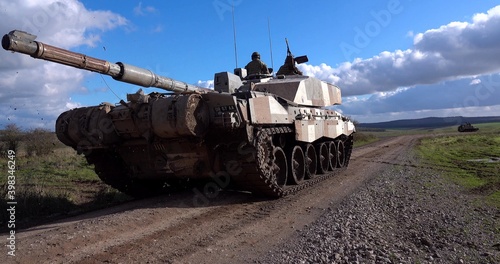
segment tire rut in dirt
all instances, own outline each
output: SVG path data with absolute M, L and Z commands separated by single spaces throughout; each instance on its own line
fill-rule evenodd
M 281 200 L 261 201 L 262 200 L 249 195 L 249 201 L 255 201 L 251 203 L 239 205 L 222 206 L 204 213 L 194 218 L 186 219 L 180 223 L 158 231 L 138 239 L 127 241 L 125 243 L 107 248 L 105 252 L 85 259 L 84 258 L 83 263 L 92 263 L 96 261 L 106 262 L 137 261 L 157 261 L 168 263 L 173 259 L 180 259 L 195 252 L 205 250 L 213 244 L 222 239 L 231 235 L 233 231 L 244 227 L 263 218 L 269 217 L 270 213 L 279 205 Z M 124 252 L 127 252 L 127 257 L 122 256 Z M 143 257 L 146 255 L 151 257 Z

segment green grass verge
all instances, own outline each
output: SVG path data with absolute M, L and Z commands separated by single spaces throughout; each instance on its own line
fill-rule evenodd
M 436 169 L 443 171 L 446 176 L 456 183 L 466 188 L 470 193 L 479 195 L 480 199 L 493 205 L 500 208 L 500 125 L 497 123 L 480 126 L 480 131 L 475 133 L 463 133 L 447 136 L 439 136 L 422 139 L 418 149 L 420 154 L 428 165 Z
M 131 198 L 106 185 L 97 177 L 92 166 L 88 165 L 83 155 L 77 155 L 74 150 L 68 147 L 63 147 L 55 150 L 48 155 L 30 157 L 22 154 L 22 150 L 15 158 L 16 169 L 14 173 L 15 180 L 16 222 L 27 226 L 32 222 L 47 217 L 89 211 L 130 199 Z M 6 175 L 0 178 L 0 204 L 7 205 L 7 192 L 8 158 L 0 158 L 0 170 Z M 6 210 L 1 210 L 0 215 L 0 229 L 6 227 L 5 222 L 8 218 Z
M 375 134 L 364 132 L 358 132 L 354 134 L 354 147 L 358 147 L 361 146 L 366 145 L 379 140 L 379 138 L 374 135 Z

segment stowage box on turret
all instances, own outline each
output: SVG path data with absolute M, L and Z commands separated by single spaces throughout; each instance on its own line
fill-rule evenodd
M 3 49 L 19 52 L 42 59 L 108 75 L 116 80 L 144 87 L 157 87 L 170 92 L 144 94 L 141 90 L 117 104 L 103 103 L 97 106 L 75 108 L 63 113 L 57 118 L 55 130 L 60 141 L 84 155 L 89 163 L 94 165 L 96 173 L 104 182 L 125 193 L 135 196 L 144 196 L 160 192 L 167 186 L 174 186 L 185 181 L 214 180 L 222 187 L 248 191 L 260 195 L 279 197 L 298 190 L 325 179 L 348 165 L 353 145 L 354 125 L 348 118 L 327 107 L 341 103 L 341 92 L 337 86 L 301 74 L 273 76 L 269 74 L 247 77 L 245 69 L 237 69 L 232 73 L 226 72 L 216 73 L 214 78 L 215 90 L 199 87 L 158 75 L 148 70 L 123 63 L 112 63 L 45 44 L 35 40 L 36 36 L 20 31 L 12 31 L 1 39 Z M 300 62 L 288 52 L 287 62 Z

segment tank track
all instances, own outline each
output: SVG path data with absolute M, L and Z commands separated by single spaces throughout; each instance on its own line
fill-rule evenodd
M 335 142 L 342 141 L 345 147 L 345 161 L 342 167 L 332 168 L 327 172 L 302 181 L 298 184 L 279 184 L 276 174 L 280 174 L 276 167 L 276 149 L 282 147 L 276 146 L 273 142 L 273 137 L 282 134 L 293 133 L 292 129 L 288 127 L 261 128 L 255 133 L 254 146 L 256 151 L 255 160 L 252 162 L 241 163 L 242 171 L 239 175 L 233 177 L 234 182 L 240 187 L 257 195 L 277 198 L 292 194 L 316 184 L 329 178 L 346 169 L 349 162 L 352 151 L 353 142 L 352 135 L 343 140 L 339 139 L 329 141 L 325 140 L 316 144 L 316 148 L 321 143 Z M 286 154 L 288 160 L 291 158 Z
M 134 179 L 126 168 L 127 168 L 120 156 L 112 151 L 100 151 L 94 150 L 92 153 L 86 156 L 87 160 L 89 164 L 94 164 L 94 169 L 99 178 L 105 183 L 118 190 L 128 195 L 138 198 L 140 198 L 157 195 L 166 191 L 168 186 L 167 182 L 156 180 L 146 180 Z

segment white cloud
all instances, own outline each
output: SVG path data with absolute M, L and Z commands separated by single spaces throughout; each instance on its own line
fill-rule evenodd
M 472 114 L 477 114 L 477 116 L 491 116 L 498 115 L 500 106 L 500 74 L 491 74 L 473 78 L 467 78 L 428 85 L 423 85 L 410 88 L 401 88 L 388 92 L 378 92 L 368 96 L 356 96 L 346 97 L 343 103 L 344 104 L 338 107 L 346 113 L 355 117 L 359 122 L 375 122 L 387 120 L 392 120 L 399 113 L 409 116 L 414 112 L 415 118 L 428 116 L 439 116 L 456 115 L 472 116 Z M 376 117 L 381 120 L 373 119 Z
M 77 69 L 33 59 L 27 56 L 0 50 L 0 127 L 13 122 L 25 128 L 42 126 L 46 128 L 53 129 L 55 119 L 62 112 L 80 104 L 71 100 L 69 95 L 73 93 L 83 93 L 88 92 L 82 83 L 87 73 Z M 0 27 L 0 33 L 6 33 L 14 29 L 18 29 L 36 34 L 38 40 L 60 47 L 68 49 L 83 45 L 94 46 L 100 41 L 100 37 L 103 32 L 119 27 L 126 27 L 129 23 L 124 17 L 108 11 L 88 10 L 83 4 L 76 0 L 22 0 L 18 1 L 0 1 L 0 16 L 2 20 Z
M 198 80 L 196 84 L 195 84 L 196 86 L 204 88 L 208 88 L 213 89 L 214 87 L 214 82 L 215 81 L 211 80 L 206 81 Z
M 148 13 L 153 13 L 157 11 L 155 7 L 151 6 L 144 6 L 143 7 L 142 2 L 138 2 L 140 3 L 133 9 L 135 15 L 141 16 L 145 16 Z
M 469 85 L 476 85 L 481 83 L 481 80 L 479 79 L 475 79 L 471 80 L 471 81 Z
M 72 109 L 77 108 L 82 106 L 81 104 L 77 102 L 73 102 L 69 101 L 70 102 L 67 102 L 65 106 L 66 106 L 67 109 Z M 71 98 L 70 99 L 71 101 Z
M 326 64 L 323 63 L 318 66 L 309 65 L 305 64 L 300 64 L 302 72 L 306 75 L 313 77 L 332 83 L 336 83 L 340 80 L 338 76 L 336 76 L 336 69 L 334 69 Z
M 153 33 L 158 33 L 163 31 L 164 29 L 163 25 L 158 25 L 151 30 Z
M 371 58 L 363 60 L 359 59 L 341 64 L 338 68 L 333 68 L 324 64 L 317 66 L 303 64 L 298 67 L 306 74 L 336 83 L 342 88 L 345 95 L 352 95 L 369 94 L 375 92 L 391 91 L 399 87 L 403 87 L 434 83 L 500 71 L 500 35 L 500 5 L 491 9 L 485 14 L 475 14 L 471 22 L 452 22 L 437 29 L 431 29 L 415 35 L 413 48 L 405 50 L 398 50 L 391 52 L 385 51 Z
M 474 15 L 471 22 L 452 22 L 446 25 L 417 34 L 409 33 L 414 36 L 414 46 L 408 50 L 385 51 L 369 59 L 356 59 L 352 62 L 341 63 L 336 69 L 324 64 L 317 66 L 303 64 L 298 66 L 304 73 L 324 80 L 333 82 L 341 87 L 343 96 L 348 96 L 340 108 L 346 113 L 369 119 L 374 118 L 373 114 L 382 119 L 395 118 L 397 113 L 435 114 L 447 112 L 439 109 L 459 109 L 458 112 L 465 113 L 465 109 L 476 109 L 477 115 L 497 115 L 500 103 L 500 82 L 495 80 L 500 78 L 498 74 L 491 74 L 500 72 L 500 29 L 500 5 L 484 13 Z M 358 96 L 372 94 L 371 96 Z

